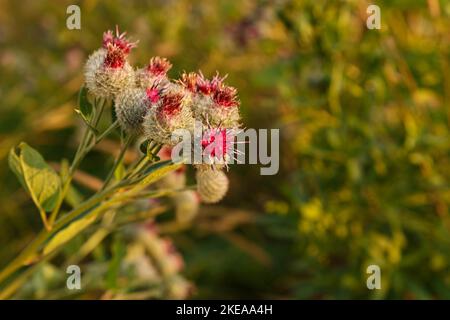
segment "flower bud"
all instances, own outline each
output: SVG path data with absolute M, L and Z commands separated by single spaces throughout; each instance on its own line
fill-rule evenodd
M 237 91 L 234 87 L 226 86 L 223 81 L 227 77 L 220 77 L 218 73 L 210 80 L 205 78 L 203 74 L 189 73 L 190 74 L 183 73 L 179 82 L 187 91 L 191 93 L 193 102 L 192 107 L 195 118 L 208 123 L 213 126 L 232 127 L 238 127 L 240 118 L 238 107 L 240 103 L 237 97 Z
M 125 33 L 120 34 L 116 28 L 116 36 L 110 31 L 104 33 L 103 38 L 103 48 L 96 51 L 88 58 L 85 67 L 85 80 L 87 88 L 94 96 L 102 98 L 113 98 L 121 91 L 127 88 L 133 87 L 135 83 L 135 74 L 133 69 L 126 60 L 130 50 L 137 45 L 128 41 L 125 37 Z
M 147 112 L 152 103 L 148 96 L 146 91 L 142 89 L 138 88 L 133 88 L 122 91 L 120 94 L 118 94 L 115 100 L 115 109 L 118 120 L 122 128 L 126 131 L 131 132 L 138 133 L 142 132 L 142 123 Z
M 136 75 L 137 85 L 142 88 L 159 87 L 163 87 L 169 84 L 171 82 L 167 77 L 167 72 L 171 69 L 172 65 L 167 59 L 158 57 L 153 57 L 147 66 L 143 68 L 136 71 Z
M 156 142 L 173 146 L 179 141 L 172 141 L 172 133 L 178 129 L 193 130 L 195 120 L 189 107 L 189 96 L 185 94 L 184 90 L 178 86 L 172 84 L 163 93 L 157 104 L 149 110 L 144 120 L 144 130 L 147 138 Z
M 229 164 L 239 162 L 238 155 L 242 152 L 237 149 L 237 143 L 236 138 L 241 129 L 237 128 L 232 128 L 228 129 L 220 127 L 216 127 L 206 126 L 206 129 L 203 129 L 202 134 L 199 138 L 194 139 L 192 149 L 195 151 L 199 144 L 200 148 L 196 150 L 201 150 L 201 161 L 194 161 L 194 166 L 196 169 L 203 170 L 211 169 L 216 170 L 228 169 Z
M 207 169 L 205 170 L 197 170 L 196 176 L 197 184 L 197 189 L 202 201 L 206 203 L 216 203 L 220 201 L 224 197 L 228 190 L 229 182 L 227 177 L 224 172 L 220 170 Z

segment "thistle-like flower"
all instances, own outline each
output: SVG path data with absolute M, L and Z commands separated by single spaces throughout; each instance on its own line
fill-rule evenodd
M 150 59 L 149 64 L 145 67 L 136 71 L 136 78 L 138 86 L 144 88 L 148 88 L 156 86 L 164 87 L 170 83 L 170 81 L 167 77 L 167 72 L 171 69 L 172 65 L 166 58 L 154 57 Z
M 154 87 L 152 87 L 145 90 L 141 88 L 130 88 L 125 90 L 118 94 L 115 100 L 115 110 L 121 127 L 126 131 L 134 133 L 143 133 L 142 125 L 145 116 L 150 108 L 156 105 L 160 98 L 161 92 L 162 91 Z
M 195 164 L 196 169 L 208 169 L 206 168 L 219 169 L 228 168 L 228 164 L 233 160 L 237 160 L 236 157 L 238 151 L 236 147 L 236 134 L 238 133 L 238 129 L 233 128 L 229 129 L 208 127 L 202 134 L 200 143 L 202 154 L 202 164 Z
M 196 174 L 197 186 L 197 190 L 199 194 L 202 201 L 206 203 L 216 203 L 220 201 L 224 197 L 228 190 L 229 182 L 227 177 L 224 172 L 220 170 L 210 169 L 199 169 Z
M 226 77 L 220 77 L 218 73 L 210 80 L 204 77 L 202 73 L 183 73 L 179 82 L 185 89 L 191 93 L 193 101 L 192 106 L 194 117 L 198 120 L 209 123 L 214 126 L 220 126 L 228 128 L 235 127 L 239 127 L 239 123 L 240 117 L 238 108 L 240 103 L 237 97 L 237 90 L 230 86 L 223 84 Z
M 183 88 L 173 84 L 163 91 L 161 98 L 155 106 L 149 109 L 144 121 L 144 130 L 147 138 L 156 142 L 172 146 L 178 143 L 178 141 L 172 141 L 172 133 L 178 129 L 182 129 L 193 130 L 195 120 L 193 117 L 192 112 L 189 106 L 190 100 L 189 96 L 185 94 Z
M 120 34 L 117 27 L 115 36 L 112 31 L 105 32 L 103 36 L 103 47 L 94 52 L 88 59 L 85 66 L 85 80 L 87 88 L 94 96 L 102 98 L 114 98 L 118 93 L 127 88 L 133 87 L 135 82 L 134 71 L 127 61 L 127 57 L 131 50 L 137 44 L 129 42 L 125 37 L 126 33 Z
M 207 129 L 200 137 L 200 141 L 196 141 L 199 137 L 194 137 L 194 158 L 198 155 L 198 142 L 201 149 L 201 164 L 194 159 L 194 166 L 197 170 L 198 192 L 204 202 L 213 203 L 222 199 L 228 190 L 228 179 L 222 170 L 234 159 L 238 151 L 235 147 L 235 137 L 240 127 L 239 102 L 236 89 L 223 83 L 226 78 L 217 74 L 208 80 L 201 72 L 183 73 L 178 81 L 173 82 L 166 76 L 172 65 L 166 58 L 152 57 L 147 66 L 134 71 L 126 59 L 136 44 L 127 40 L 124 33 L 119 33 L 117 28 L 115 34 L 110 31 L 103 33 L 103 46 L 89 57 L 85 67 L 86 87 L 96 97 L 115 100 L 115 109 L 119 123 L 125 131 L 135 134 L 144 133 L 146 139 L 168 147 L 176 145 L 185 136 L 176 130 L 183 129 L 193 133 L 198 122 Z M 164 181 L 171 187 L 181 187 L 185 185 L 185 175 L 177 173 Z M 193 199 L 193 193 L 185 193 L 185 198 Z

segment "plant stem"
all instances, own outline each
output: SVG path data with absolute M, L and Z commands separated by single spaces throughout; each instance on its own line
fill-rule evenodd
M 140 170 L 148 164 L 151 159 L 147 156 L 144 156 L 137 164 L 135 168 L 131 171 L 127 178 L 130 179 L 134 177 Z
M 31 243 L 12 261 L 0 272 L 0 284 L 2 283 L 10 276 L 33 259 L 36 258 L 33 262 L 38 263 L 47 256 L 38 256 L 38 251 L 45 242 L 70 223 L 75 220 L 81 217 L 87 210 L 92 210 L 84 216 L 87 217 L 91 217 L 96 214 L 100 214 L 104 210 L 106 210 L 118 204 L 122 204 L 135 198 L 136 194 L 140 190 L 131 189 L 124 192 L 116 192 L 128 184 L 128 180 L 122 180 L 114 185 L 94 195 L 64 216 L 57 220 L 52 229 L 50 230 L 43 229 Z M 154 194 L 154 196 L 161 196 L 164 194 Z M 111 198 L 103 202 L 106 199 L 111 196 Z
M 25 282 L 27 278 L 33 274 L 38 268 L 42 266 L 43 263 L 49 260 L 55 256 L 59 251 L 60 250 L 55 250 L 55 251 L 45 257 L 33 266 L 28 269 L 22 273 L 15 279 L 4 288 L 3 287 L 0 293 L 0 299 L 6 299 L 13 295 Z
M 143 156 L 135 166 L 131 172 L 126 176 L 128 179 L 132 178 L 139 172 L 149 164 L 153 163 L 157 159 L 157 154 L 163 146 L 160 144 L 155 144 L 154 142 L 150 142 L 148 150 L 146 155 Z
M 69 171 L 63 182 L 63 186 L 61 192 L 59 196 L 56 204 L 50 215 L 46 229 L 51 230 L 56 219 L 69 188 L 73 177 L 74 172 L 75 172 L 82 160 L 91 149 L 118 126 L 118 123 L 115 122 L 103 132 L 97 139 L 91 129 L 87 128 L 85 130 L 81 141 L 78 147 L 72 163 L 69 169 Z M 95 112 L 92 122 L 92 126 L 96 128 L 99 122 L 104 109 L 107 102 L 106 100 L 101 100 L 99 108 L 97 112 Z M 89 145 L 91 139 L 95 139 L 94 140 L 93 144 Z
M 70 185 L 74 173 L 79 164 L 84 157 L 97 143 L 119 125 L 115 121 L 105 132 L 96 139 L 92 131 L 87 129 L 84 134 L 81 144 L 78 148 L 68 173 L 64 180 L 63 189 L 58 200 L 57 204 L 51 214 L 47 228 L 46 221 L 46 216 L 42 218 L 46 226 L 28 246 L 0 272 L 0 284 L 28 263 L 32 261 L 38 263 L 48 256 L 38 256 L 39 250 L 45 242 L 70 223 L 79 218 L 89 210 L 85 217 L 91 217 L 119 203 L 122 204 L 134 198 L 135 194 L 138 190 L 130 190 L 123 192 L 116 192 L 129 184 L 129 179 L 125 179 L 109 187 L 107 186 L 115 170 L 122 159 L 132 139 L 131 135 L 127 140 L 114 164 L 110 174 L 107 179 L 102 190 L 56 221 L 56 219 L 63 201 Z M 150 156 L 146 156 L 137 163 L 135 169 L 131 172 L 131 176 L 138 174 L 140 170 L 156 159 L 154 152 L 158 152 L 161 146 L 157 145 L 152 145 Z M 12 282 L 12 287 L 7 286 L 10 294 L 19 287 L 22 280 L 18 282 Z M 95 114 L 93 122 L 96 126 L 104 107 L 104 102 L 99 113 Z M 19 279 L 26 277 L 33 272 L 26 269 L 25 274 L 20 274 Z M 92 144 L 89 143 L 92 138 L 95 138 Z
M 39 209 L 40 215 L 44 226 L 46 230 L 50 230 L 51 228 L 51 227 L 47 218 L 47 216 L 45 210 Z
M 113 166 L 109 172 L 101 190 L 104 190 L 107 186 L 111 180 L 113 176 L 115 171 L 119 165 L 121 163 L 124 156 L 133 139 L 133 135 L 131 135 L 127 137 L 125 142 L 122 147 L 118 156 L 115 161 Z
M 86 142 L 91 133 L 90 128 L 85 128 L 80 144 L 79 144 L 73 160 L 66 177 L 64 177 L 62 190 L 58 198 L 55 206 L 50 215 L 49 221 L 49 225 L 50 229 L 46 228 L 49 230 L 51 229 L 58 214 L 61 206 L 70 186 L 73 174 L 78 166 L 82 158 L 82 154 L 83 154 Z
M 46 255 L 40 258 L 40 260 L 34 265 L 25 271 L 21 274 L 3 289 L 2 293 L 0 293 L 0 299 L 6 298 L 14 293 L 26 279 L 28 277 L 45 261 L 47 261 L 57 254 L 62 247 L 58 247 L 53 251 Z M 107 210 L 112 204 L 113 206 L 115 202 L 112 197 L 110 200 L 103 203 L 96 208 L 90 211 L 85 217 L 91 217 L 102 212 Z M 42 243 L 52 235 L 56 232 L 48 233 L 45 239 L 40 243 Z M 58 224 L 63 226 L 66 224 L 62 221 Z M 33 248 L 34 249 L 39 247 L 39 245 L 34 245 Z M 20 268 L 20 264 L 16 269 Z M 2 281 L 0 278 L 0 282 Z
M 101 141 L 101 140 L 114 130 L 120 126 L 120 125 L 117 119 L 116 121 L 111 124 L 106 130 L 95 139 L 95 143 L 94 145 Z
M 13 273 L 26 264 L 26 263 L 36 252 L 43 243 L 70 222 L 78 217 L 87 210 L 93 207 L 112 194 L 117 190 L 115 189 L 121 185 L 120 184 L 95 195 L 67 214 L 57 221 L 56 222 L 51 230 L 42 230 L 34 240 L 9 264 L 0 272 L 0 284 Z
M 147 155 L 143 155 L 134 165 L 127 169 L 127 173 L 125 176 L 126 179 L 130 178 L 138 169 L 136 168 L 141 168 L 146 161 L 148 161 L 148 159 Z

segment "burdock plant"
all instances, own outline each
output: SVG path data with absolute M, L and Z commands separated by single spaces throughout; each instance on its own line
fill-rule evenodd
M 178 142 L 172 139 L 172 132 L 181 129 L 193 131 L 195 122 L 200 122 L 208 129 L 201 141 L 204 152 L 217 137 L 228 139 L 227 130 L 240 128 L 239 105 L 236 89 L 225 84 L 225 78 L 218 75 L 209 80 L 201 73 L 184 73 L 179 80 L 170 80 L 166 74 L 172 65 L 166 58 L 153 57 L 147 66 L 135 70 L 128 61 L 128 56 L 138 43 L 129 41 L 124 33 L 104 32 L 102 47 L 90 55 L 84 69 L 85 83 L 79 92 L 77 113 L 85 123 L 85 129 L 71 164 L 63 162 L 58 173 L 46 162 L 39 152 L 23 142 L 11 150 L 9 156 L 9 165 L 36 205 L 43 223 L 43 229 L 29 245 L 0 272 L 0 283 L 3 288 L 0 297 L 8 297 L 16 291 L 39 264 L 56 255 L 66 243 L 102 218 L 109 212 L 144 199 L 168 196 L 177 204 L 176 216 L 181 220 L 191 219 L 195 214 L 199 200 L 208 203 L 219 202 L 225 195 L 228 188 L 228 180 L 224 172 L 231 152 L 228 141 L 223 142 L 223 147 L 215 148 L 207 155 L 210 159 L 221 160 L 196 165 L 197 191 L 185 186 L 185 179 L 170 179 L 170 175 L 185 175 L 180 169 L 184 163 L 175 163 L 170 159 L 160 160 L 161 148 L 166 152 Z M 104 180 L 101 189 L 66 213 L 62 209 L 72 185 L 74 176 L 80 164 L 89 152 L 106 137 L 119 130 L 122 139 L 121 148 Z M 142 156 L 127 167 L 124 163 L 124 156 L 129 148 L 137 148 L 136 141 L 143 141 L 139 148 Z M 112 119 L 106 129 L 101 129 L 100 122 L 106 118 Z

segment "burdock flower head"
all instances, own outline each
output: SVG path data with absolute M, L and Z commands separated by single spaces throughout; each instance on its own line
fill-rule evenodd
M 179 82 L 192 95 L 193 103 L 193 110 L 195 118 L 203 122 L 207 122 L 214 126 L 227 127 L 225 128 L 239 127 L 239 122 L 240 118 L 239 111 L 239 107 L 240 103 L 237 97 L 237 90 L 233 87 L 223 84 L 226 77 L 220 77 L 218 73 L 211 79 L 205 78 L 201 72 L 199 73 L 183 73 Z
M 184 138 L 186 133 L 195 133 L 198 123 L 202 128 L 202 134 L 191 140 L 194 144 L 194 158 L 198 157 L 200 147 L 201 159 L 194 159 L 194 167 L 197 171 L 198 192 L 204 202 L 213 203 L 223 198 L 228 188 L 228 179 L 223 171 L 234 158 L 237 153 L 235 138 L 241 126 L 239 110 L 240 103 L 236 89 L 225 83 L 226 76 L 220 76 L 218 72 L 211 78 L 207 78 L 200 72 L 183 73 L 178 81 L 171 81 L 166 75 L 173 65 L 165 58 L 154 56 L 146 66 L 134 71 L 127 60 L 129 53 L 137 44 L 130 42 L 116 27 L 116 32 L 106 31 L 103 36 L 103 46 L 89 57 L 85 67 L 86 86 L 92 95 L 98 98 L 113 99 L 118 122 L 124 131 L 134 136 L 143 134 L 147 140 L 160 146 L 173 147 Z
M 239 130 L 240 126 L 239 102 L 236 89 L 223 83 L 226 77 L 222 77 L 217 73 L 212 79 L 208 79 L 201 73 L 192 73 L 183 73 L 178 83 L 191 95 L 191 106 L 192 112 L 196 121 L 200 121 L 205 128 L 201 137 L 200 142 L 196 141 L 195 143 L 200 143 L 202 162 L 194 165 L 197 170 L 196 176 L 197 184 L 197 190 L 203 202 L 208 203 L 215 203 L 221 200 L 227 192 L 229 183 L 227 177 L 222 169 L 229 166 L 230 160 L 235 159 L 235 155 L 237 151 L 235 147 L 235 137 Z
M 147 88 L 155 86 L 162 86 L 169 85 L 170 81 L 167 76 L 167 72 L 171 69 L 172 65 L 166 58 L 154 57 L 150 59 L 149 64 L 143 68 L 136 71 L 137 85 L 143 88 Z
M 128 132 L 139 134 L 143 132 L 142 124 L 146 115 L 149 110 L 157 105 L 163 90 L 155 86 L 146 89 L 138 88 L 130 88 L 126 89 L 117 95 L 115 101 L 115 109 L 118 121 L 123 129 Z
M 201 154 L 202 158 L 202 163 L 193 165 L 198 169 L 205 169 L 209 168 L 214 169 L 219 169 L 228 168 L 228 164 L 233 160 L 237 160 L 236 156 L 238 152 L 236 148 L 236 136 L 238 132 L 236 129 L 229 129 L 220 127 L 216 128 L 212 127 L 208 127 L 203 132 L 200 141 Z
M 193 117 L 192 112 L 189 106 L 190 102 L 190 98 L 180 86 L 172 84 L 164 89 L 160 98 L 156 104 L 149 109 L 143 123 L 145 135 L 148 139 L 163 144 L 169 145 L 174 145 L 179 142 L 172 140 L 172 135 L 175 130 L 182 129 L 193 130 L 195 120 Z
M 136 46 L 136 43 L 132 43 L 125 38 L 126 33 L 120 34 L 117 26 L 115 36 L 112 31 L 105 32 L 103 36 L 103 46 L 92 54 L 88 59 L 85 66 L 85 80 L 88 90 L 95 96 L 101 98 L 113 98 L 120 92 L 126 88 L 133 87 L 135 81 L 133 68 L 128 63 L 127 58 L 132 48 Z

